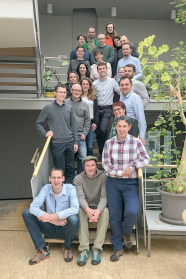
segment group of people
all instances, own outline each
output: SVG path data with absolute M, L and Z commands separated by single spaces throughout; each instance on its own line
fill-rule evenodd
M 91 263 L 95 265 L 100 263 L 101 259 L 100 253 L 103 249 L 103 245 L 109 221 L 111 225 L 111 241 L 114 249 L 109 259 L 116 262 L 123 253 L 123 239 L 128 250 L 132 247 L 132 240 L 131 236 L 133 227 L 137 220 L 139 203 L 137 169 L 148 165 L 150 161 L 145 146 L 146 123 L 144 109 L 150 101 L 145 85 L 139 80 L 143 75 L 135 46 L 131 44 L 126 36 L 117 36 L 113 23 L 107 23 L 106 28 L 106 34 L 100 34 L 95 39 L 95 28 L 89 28 L 87 37 L 82 34 L 78 35 L 78 47 L 72 51 L 70 57 L 71 61 L 69 66 L 66 84 L 57 84 L 54 93 L 56 97 L 54 102 L 45 106 L 41 112 L 36 122 L 36 128 L 38 133 L 46 137 L 51 136 L 51 141 L 50 145 L 54 166 L 49 177 L 50 184 L 45 185 L 30 205 L 30 209 L 24 211 L 23 218 L 38 252 L 34 258 L 30 260 L 28 264 L 35 264 L 50 256 L 49 249 L 42 238 L 42 234 L 48 237 L 64 239 L 63 252 L 65 261 L 70 262 L 73 258 L 71 250 L 71 242 L 78 231 L 79 239 L 79 248 L 80 254 L 76 264 L 83 267 L 89 257 L 89 237 L 88 222 L 97 222 L 97 232 L 92 251 L 92 259 Z M 95 132 L 100 154 L 99 158 L 93 156 L 93 145 Z M 74 160 L 77 156 L 78 166 L 78 173 L 75 177 Z M 97 167 L 97 160 L 101 160 L 104 171 L 100 171 Z M 45 201 L 46 211 L 40 209 Z M 115 118 L 111 122 L 113 112 Z M 48 128 L 44 126 L 46 121 Z

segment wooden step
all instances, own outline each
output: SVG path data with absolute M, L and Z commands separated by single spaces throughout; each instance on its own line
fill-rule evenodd
M 0 77 L 4 77 L 19 78 L 36 78 L 36 74 L 29 74 L 15 73 L 0 73 Z
M 14 64 L 4 63 L 0 63 L 0 68 L 9 69 L 35 69 L 35 64 Z
M 0 82 L 0 86 L 36 86 L 36 82 Z
M 18 48 L 0 48 L 0 56 L 11 56 L 28 57 L 34 57 L 34 52 L 32 47 L 22 47 Z

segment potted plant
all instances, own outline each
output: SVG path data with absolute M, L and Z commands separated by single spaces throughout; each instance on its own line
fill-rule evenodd
M 173 50 L 173 55 L 174 59 L 167 64 L 160 60 L 160 56 L 163 52 L 167 52 L 170 48 L 166 45 L 163 45 L 158 48 L 152 45 L 155 36 L 154 35 L 147 38 L 139 44 L 138 52 L 139 52 L 145 80 L 144 83 L 150 87 L 153 98 L 163 103 L 163 108 L 149 133 L 156 133 L 156 137 L 160 136 L 167 137 L 170 130 L 171 132 L 170 142 L 166 142 L 166 146 L 170 146 L 171 154 L 168 154 L 164 144 L 160 146 L 160 151 L 155 153 L 151 152 L 150 151 L 151 159 L 154 163 L 154 166 L 163 165 L 165 160 L 169 160 L 169 165 L 176 165 L 175 169 L 168 167 L 158 170 L 155 175 L 150 177 L 156 180 L 162 180 L 162 185 L 158 189 L 161 195 L 162 205 L 162 219 L 173 224 L 184 224 L 182 221 L 182 213 L 186 206 L 186 140 L 185 138 L 183 148 L 179 146 L 178 141 L 180 141 L 179 137 L 185 133 L 186 123 L 185 113 L 186 109 L 185 103 L 182 100 L 182 96 L 180 90 L 180 86 L 185 91 L 186 86 L 185 67 L 184 60 L 186 56 L 186 47 L 183 42 L 180 42 L 180 46 Z M 154 63 L 148 63 L 149 57 L 155 61 Z

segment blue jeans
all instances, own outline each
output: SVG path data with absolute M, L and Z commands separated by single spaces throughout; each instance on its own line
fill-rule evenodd
M 45 243 L 42 237 L 42 233 L 43 234 L 47 237 L 52 238 L 60 238 L 65 240 L 63 247 L 65 249 L 71 249 L 71 243 L 79 228 L 79 220 L 77 216 L 78 215 L 72 215 L 67 218 L 67 224 L 64 226 L 56 226 L 48 222 L 43 222 L 39 221 L 37 217 L 32 214 L 30 214 L 29 209 L 26 209 L 23 213 L 23 218 L 26 226 L 34 243 L 36 250 L 38 250 L 44 247 Z
M 92 122 L 90 126 L 89 132 L 86 138 L 87 150 L 87 156 L 93 156 L 93 144 L 95 135 L 95 131 L 92 131 Z
M 81 135 L 79 133 L 78 136 L 78 150 L 77 154 L 78 166 L 78 174 L 79 174 L 84 171 L 84 170 L 83 166 L 82 161 L 87 155 L 87 150 L 86 141 L 84 140 L 80 140 Z
M 107 197 L 108 203 L 109 213 L 111 228 L 111 241 L 113 245 L 113 250 L 117 251 L 123 249 L 123 235 L 131 235 L 134 226 L 137 220 L 139 205 L 139 196 L 138 183 L 138 179 L 120 179 L 109 177 L 107 177 L 106 186 Z M 122 227 L 122 220 L 124 225 Z M 124 206 L 122 205 L 124 201 Z M 123 220 L 124 215 L 124 222 Z

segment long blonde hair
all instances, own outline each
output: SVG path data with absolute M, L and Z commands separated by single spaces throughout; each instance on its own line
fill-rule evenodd
M 80 79 L 80 83 L 81 87 L 82 85 L 83 80 L 87 80 L 89 84 L 89 86 L 87 98 L 92 101 L 96 99 L 96 94 L 95 89 L 91 80 L 87 77 L 83 78 L 81 81 Z

